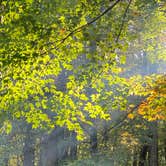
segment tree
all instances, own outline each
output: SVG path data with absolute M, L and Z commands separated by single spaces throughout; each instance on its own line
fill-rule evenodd
M 165 40 L 163 37 L 165 33 L 165 2 L 161 0 L 148 0 L 144 1 L 136 0 L 123 1 L 119 0 L 111 1 L 101 1 L 103 0 L 91 1 L 84 0 L 76 1 L 42 0 L 8 1 L 4 0 L 0 3 L 1 13 L 1 26 L 0 33 L 1 37 L 0 46 L 0 100 L 1 102 L 0 109 L 2 132 L 5 128 L 8 133 L 11 129 L 11 125 L 7 123 L 17 119 L 21 119 L 32 125 L 32 129 L 37 129 L 41 128 L 46 131 L 53 132 L 57 126 L 66 128 L 75 133 L 78 140 L 82 140 L 89 136 L 86 132 L 86 129 L 92 127 L 98 119 L 103 119 L 108 121 L 111 119 L 112 111 L 129 110 L 124 116 L 132 119 L 136 116 L 141 116 L 149 121 L 156 120 L 165 120 L 165 83 L 165 76 L 159 75 L 141 77 L 137 76 L 126 79 L 125 71 L 131 68 L 127 64 L 133 56 L 133 52 L 137 55 L 147 54 L 147 61 L 159 63 L 164 57 Z M 143 95 L 146 99 L 133 109 L 127 97 L 136 95 L 142 97 Z M 91 141 L 96 144 L 94 149 L 96 152 L 98 140 L 97 137 L 98 130 L 91 137 Z M 65 81 L 61 79 L 57 79 L 64 74 Z M 159 22 L 161 26 L 156 26 Z M 137 61 L 137 57 L 133 60 Z

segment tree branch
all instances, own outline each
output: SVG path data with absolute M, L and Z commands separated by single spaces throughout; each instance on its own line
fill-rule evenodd
M 148 96 L 146 96 L 142 101 L 133 108 L 128 112 L 127 113 L 123 118 L 124 119 L 122 119 L 113 126 L 112 127 L 108 129 L 108 133 L 109 132 L 118 127 L 122 125 L 127 118 L 129 114 L 133 113 L 145 100 L 146 102 L 146 100 Z
M 58 49 L 60 45 L 66 41 L 66 39 L 67 39 L 74 34 L 81 31 L 83 29 L 87 27 L 92 24 L 98 20 L 107 13 L 115 7 L 121 0 L 116 0 L 114 3 L 105 10 L 99 15 L 90 21 L 83 25 L 77 28 L 72 31 L 62 39 L 61 39 L 59 44 L 58 44 L 53 48 L 49 49 L 51 50 L 54 49 Z M 53 44 L 55 43 L 50 43 Z M 45 54 L 44 52 L 43 54 Z
M 119 39 L 123 29 L 125 21 L 125 19 L 127 15 L 128 10 L 131 4 L 132 0 L 129 0 L 129 2 L 127 6 L 123 15 L 122 21 L 118 35 L 115 41 L 115 43 L 118 43 Z M 91 85 L 96 82 L 97 79 L 102 75 L 104 71 L 103 70 L 99 72 L 95 80 L 92 82 L 91 82 L 90 86 Z M 111 51 L 113 52 L 116 50 Z M 101 18 L 101 15 L 100 16 Z
M 125 19 L 127 15 L 128 10 L 131 4 L 132 0 L 129 0 L 129 2 L 123 15 L 122 21 L 118 35 L 115 42 L 118 43 L 119 39 L 123 29 L 125 21 Z

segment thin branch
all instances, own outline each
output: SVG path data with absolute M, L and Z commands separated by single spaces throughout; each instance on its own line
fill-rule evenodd
M 117 5 L 115 4 L 117 4 L 122 0 L 117 0 L 116 2 L 109 7 L 99 15 L 95 18 L 89 22 L 84 25 L 81 26 L 77 28 L 71 32 L 65 37 L 64 37 L 58 45 L 62 44 L 67 38 L 73 35 L 73 34 L 78 32 L 90 25 L 97 21 L 98 20 L 107 13 L 111 10 Z
M 83 25 L 75 29 L 68 34 L 62 39 L 61 39 L 59 44 L 58 44 L 54 47 L 49 50 L 55 49 L 58 49 L 61 44 L 65 42 L 66 38 L 67 39 L 74 34 L 81 31 L 82 30 L 92 24 L 98 20 L 107 13 L 115 7 L 121 0 L 118 0 L 116 1 L 110 6 L 99 15 L 90 21 Z M 43 53 L 42 54 L 42 55 L 46 53 L 45 52 Z M 53 43 L 52 43 L 50 44 L 55 44 Z
M 77 28 L 72 31 L 61 40 L 60 39 L 60 43 L 59 43 L 54 47 L 53 47 L 48 50 L 43 52 L 41 55 L 45 55 L 47 51 L 49 51 L 54 50 L 52 49 L 58 50 L 61 45 L 71 36 L 76 33 L 79 32 L 85 28 L 92 24 L 98 20 L 107 13 L 115 7 L 121 0 L 116 0 L 114 3 L 105 10 L 99 15 L 90 21 L 83 25 Z M 52 56 L 48 62 L 47 62 L 45 66 L 48 66 L 50 62 L 54 57 L 56 55 Z M 53 44 L 55 43 L 50 43 Z
M 113 126 L 112 127 L 108 129 L 108 133 L 109 132 L 113 130 L 118 127 L 119 127 L 124 123 L 128 116 L 128 115 L 132 113 L 136 110 L 137 110 L 140 105 L 146 100 L 148 96 L 146 96 L 143 100 L 129 111 L 127 113 L 123 118 L 124 119 L 122 119 Z
M 125 19 L 127 15 L 127 13 L 131 4 L 132 0 L 129 0 L 128 6 L 127 7 L 125 11 L 123 16 L 122 21 L 118 35 L 116 39 L 116 43 L 118 43 L 119 39 L 123 29 L 125 21 Z
M 132 0 L 129 0 L 129 2 L 127 6 L 123 15 L 122 21 L 119 32 L 115 41 L 115 43 L 118 43 L 119 39 L 123 29 L 125 21 L 125 19 L 127 15 L 128 10 L 131 4 Z M 105 72 L 103 70 L 99 72 L 95 80 L 92 82 L 91 82 L 90 86 L 91 85 L 96 82 L 96 80 Z M 111 51 L 113 52 L 116 50 Z

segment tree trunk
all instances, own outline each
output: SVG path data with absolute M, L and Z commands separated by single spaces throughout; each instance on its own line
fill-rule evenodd
M 147 156 L 148 150 L 149 147 L 147 145 L 143 145 L 142 149 L 141 147 L 139 162 L 139 166 L 145 166 Z
M 150 159 L 149 163 L 150 161 L 150 166 L 158 166 L 158 135 L 157 126 L 157 122 L 152 122 L 151 129 L 152 135 L 152 139 L 150 149 Z
M 109 139 L 108 132 L 108 126 L 107 122 L 104 122 L 104 127 L 103 131 L 104 129 L 103 134 L 103 143 L 105 148 L 107 148 L 107 144 Z
M 164 139 L 164 154 L 165 164 L 166 162 L 166 139 Z
M 94 126 L 93 128 L 92 126 L 90 133 L 90 151 L 92 156 L 94 156 L 97 152 L 97 146 L 98 142 L 97 137 L 97 131 Z
M 34 158 L 35 154 L 34 142 L 33 138 L 34 139 L 31 132 L 31 125 L 28 125 L 27 129 L 27 133 L 25 139 L 23 151 L 23 166 L 34 166 L 34 160 L 35 156 Z
M 71 133 L 71 138 L 70 149 L 70 153 L 69 157 L 73 160 L 75 160 L 77 157 L 77 146 L 76 133 L 74 132 Z
M 137 152 L 135 152 L 133 156 L 133 161 L 132 166 L 137 166 L 138 161 L 137 160 Z
M 58 127 L 54 129 L 50 135 L 46 136 L 43 141 L 42 144 L 43 144 L 41 149 L 40 162 L 39 161 L 40 166 L 58 166 L 61 161 L 62 163 L 62 160 L 66 159 L 68 155 L 69 140 L 68 140 L 69 138 L 65 136 L 65 129 L 63 128 Z

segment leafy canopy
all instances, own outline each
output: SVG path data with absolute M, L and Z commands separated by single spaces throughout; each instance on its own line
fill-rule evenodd
M 10 1 L 4 0 L 0 3 L 1 12 L 0 47 L 0 121 L 9 131 L 11 127 L 5 124 L 14 119 L 22 119 L 32 124 L 33 128 L 41 127 L 46 129 L 54 128 L 54 125 L 65 126 L 70 130 L 75 130 L 78 135 L 78 140 L 83 138 L 82 122 L 92 126 L 92 119 L 99 118 L 110 120 L 110 110 L 125 110 L 127 105 L 126 95 L 128 95 L 129 83 L 126 79 L 120 76 L 122 69 L 121 65 L 126 63 L 126 52 L 131 44 L 137 42 L 138 36 L 141 35 L 141 40 L 148 44 L 142 45 L 149 53 L 154 52 L 157 44 L 159 53 L 159 59 L 164 58 L 163 44 L 154 43 L 154 39 L 163 40 L 162 35 L 164 32 L 165 19 L 164 15 L 165 5 L 165 1 L 141 1 L 137 0 L 123 1 L 117 0 L 112 2 L 100 0 L 95 1 L 79 0 L 65 1 L 57 0 L 40 0 Z M 157 25 L 149 31 L 148 27 L 157 22 L 161 22 L 159 28 L 155 29 Z M 154 101 L 149 97 L 147 100 L 148 107 L 153 107 L 148 102 Z M 141 48 L 142 44 L 137 44 L 137 48 Z M 139 29 L 144 30 L 139 33 Z M 150 97 L 156 98 L 155 95 Z

